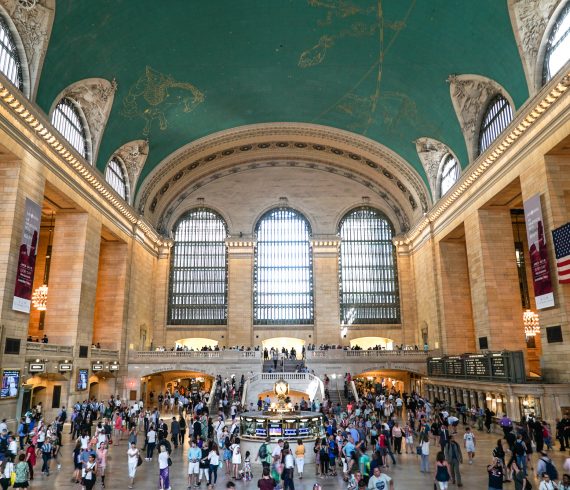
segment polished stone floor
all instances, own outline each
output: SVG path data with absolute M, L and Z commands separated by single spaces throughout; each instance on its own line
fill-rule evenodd
M 468 490 L 487 489 L 487 480 L 486 465 L 490 462 L 492 450 L 499 436 L 475 431 L 477 438 L 477 453 L 473 465 L 463 464 L 461 468 L 464 488 Z M 386 471 L 395 480 L 395 488 L 401 490 L 431 490 L 433 486 L 433 473 L 427 475 L 419 472 L 419 457 L 411 454 L 396 455 L 397 463 Z M 40 474 L 41 462 L 36 465 L 36 478 L 31 484 L 30 488 L 45 489 L 80 489 L 80 485 L 71 482 L 72 468 L 72 445 L 67 434 L 60 457 L 61 469 L 57 471 L 52 461 L 52 472 L 48 478 Z M 126 489 L 128 485 L 128 477 L 126 457 L 127 443 L 123 441 L 118 445 L 114 444 L 110 450 L 106 475 L 106 489 Z M 295 489 L 310 490 L 316 481 L 325 489 L 345 489 L 346 485 L 340 477 L 316 478 L 314 464 L 305 466 L 305 476 L 302 481 L 295 477 Z M 185 489 L 187 487 L 186 466 L 187 444 L 184 449 L 178 448 L 172 455 L 173 465 L 171 469 L 171 486 L 173 490 Z M 138 468 L 134 488 L 141 490 L 158 489 L 158 464 L 155 456 L 154 461 L 145 462 Z M 570 456 L 569 452 L 563 453 L 557 450 L 549 452 L 561 474 L 565 457 Z M 256 482 L 260 475 L 260 467 L 254 466 L 254 480 L 249 482 L 236 481 L 236 488 L 257 488 Z M 224 489 L 228 478 L 221 469 L 216 488 Z M 430 462 L 434 463 L 437 447 L 431 446 Z M 513 483 L 505 483 L 505 489 L 514 488 Z M 463 429 L 460 425 L 458 435 L 462 440 Z M 101 481 L 99 477 L 95 488 L 101 488 Z M 532 487 L 539 488 L 535 480 Z M 457 488 L 454 484 L 448 488 Z M 202 488 L 207 487 L 202 483 Z

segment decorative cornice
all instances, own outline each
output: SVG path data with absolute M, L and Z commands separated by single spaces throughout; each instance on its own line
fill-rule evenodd
M 463 133 L 469 157 L 470 162 L 476 159 L 477 155 L 479 130 L 480 125 L 486 108 L 489 102 L 495 95 L 500 94 L 504 96 L 509 102 L 514 113 L 514 106 L 511 98 L 507 91 L 495 81 L 479 75 L 466 74 L 464 75 L 450 75 L 447 80 L 450 85 L 450 94 L 455 111 Z
M 23 124 L 27 127 L 30 132 L 43 140 L 46 144 L 51 157 L 53 161 L 58 161 L 86 183 L 118 213 L 126 219 L 134 226 L 141 230 L 149 241 L 158 246 L 168 243 L 168 239 L 159 236 L 144 218 L 136 215 L 134 209 L 122 200 L 110 187 L 93 167 L 71 147 L 67 141 L 59 134 L 39 109 L 22 95 L 4 76 L 0 74 L 0 102 Z
M 528 86 L 530 95 L 535 94 L 538 88 L 537 79 L 541 79 L 542 71 L 538 66 L 540 50 L 549 21 L 556 7 L 560 2 L 560 0 L 508 0 L 508 6 L 512 25 Z
M 531 101 L 521 108 L 509 126 L 505 129 L 500 137 L 481 155 L 465 169 L 461 177 L 443 199 L 437 202 L 433 209 L 405 235 L 394 242 L 398 245 L 412 243 L 430 224 L 436 220 L 476 182 L 513 144 L 540 120 L 570 88 L 570 61 L 556 78 L 550 81 L 536 97 L 537 102 Z
M 443 159 L 446 154 L 452 154 L 458 163 L 459 161 L 456 156 L 448 146 L 441 142 L 432 138 L 427 137 L 423 137 L 415 140 L 416 149 L 425 171 L 431 188 L 433 200 L 436 201 L 439 197 L 438 180 L 441 164 Z
M 244 126 L 217 133 L 200 139 L 178 150 L 161 162 L 145 179 L 137 196 L 137 207 L 141 212 L 151 206 L 149 199 L 153 201 L 157 194 L 157 190 L 162 190 L 171 178 L 183 171 L 189 171 L 214 160 L 231 155 L 236 151 L 267 150 L 272 145 L 271 149 L 283 153 L 282 158 L 294 159 L 286 154 L 292 150 L 301 151 L 329 152 L 334 156 L 344 158 L 383 170 L 396 177 L 400 183 L 419 205 L 422 212 L 426 212 L 431 201 L 425 184 L 412 166 L 394 152 L 374 141 L 347 131 L 318 125 L 302 123 L 269 123 Z M 278 154 L 272 154 L 268 158 L 281 158 Z

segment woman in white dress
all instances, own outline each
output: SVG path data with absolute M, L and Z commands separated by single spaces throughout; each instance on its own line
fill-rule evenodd
M 128 473 L 130 481 L 128 488 L 132 490 L 134 483 L 134 479 L 136 474 L 136 470 L 138 465 L 139 455 L 139 451 L 135 443 L 131 443 L 129 448 L 127 452 L 128 458 Z
M 240 440 L 236 436 L 234 443 L 229 447 L 232 452 L 232 462 L 233 476 L 235 480 L 239 479 L 239 470 L 242 463 L 242 459 L 240 445 Z
M 468 455 L 470 466 L 473 462 L 473 459 L 475 455 L 475 435 L 471 431 L 471 430 L 468 426 L 464 435 L 464 446 L 466 451 Z

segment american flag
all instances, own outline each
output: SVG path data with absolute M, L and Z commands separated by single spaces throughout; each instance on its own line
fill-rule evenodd
M 559 283 L 570 283 L 570 223 L 568 223 L 552 231 L 558 272 Z

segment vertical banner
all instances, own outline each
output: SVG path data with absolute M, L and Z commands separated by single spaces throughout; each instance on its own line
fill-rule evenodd
M 41 206 L 26 197 L 24 220 L 24 226 L 20 243 L 18 263 L 12 309 L 26 313 L 30 313 L 31 300 L 35 267 L 37 248 L 39 237 L 41 214 Z
M 524 201 L 524 210 L 528 243 L 536 305 L 538 310 L 554 306 L 554 298 L 548 258 L 547 246 L 540 200 L 540 193 Z

